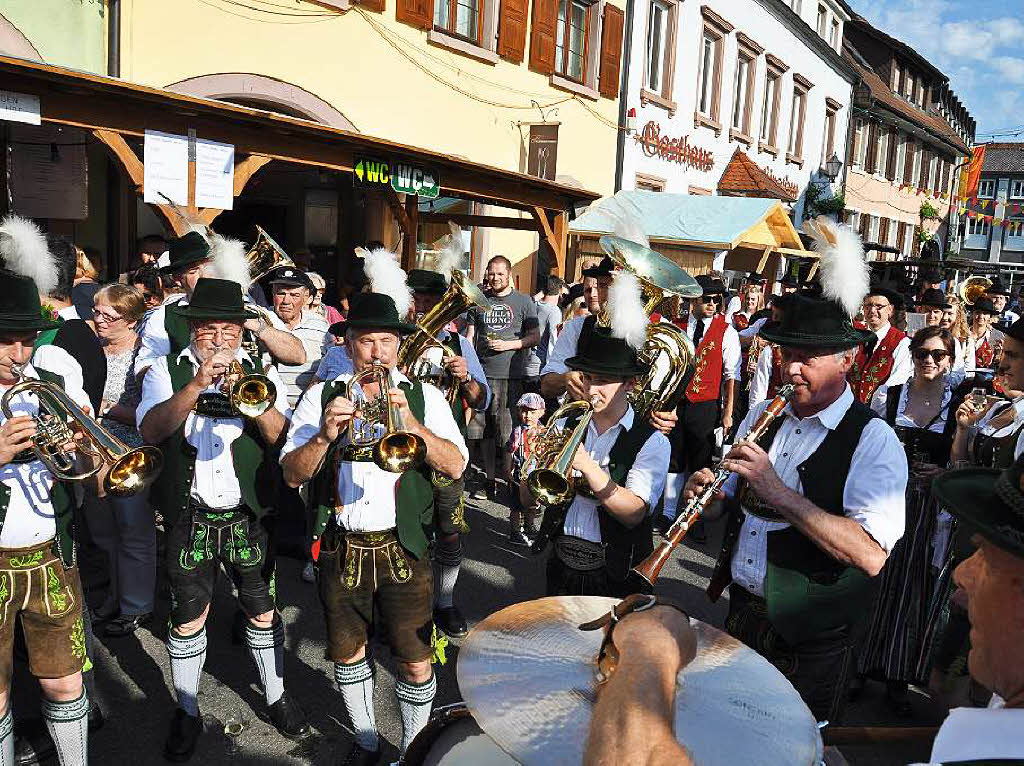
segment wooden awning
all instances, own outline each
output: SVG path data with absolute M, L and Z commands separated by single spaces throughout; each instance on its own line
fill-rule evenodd
M 785 202 L 794 203 L 799 199 L 799 192 L 787 187 L 769 175 L 737 146 L 718 184 L 718 194 L 726 196 L 741 196 L 778 199 Z

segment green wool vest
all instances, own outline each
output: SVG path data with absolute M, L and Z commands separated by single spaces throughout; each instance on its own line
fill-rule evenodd
M 396 513 L 397 535 L 402 546 L 417 559 L 422 559 L 426 554 L 428 546 L 428 532 L 433 520 L 434 495 L 430 469 L 425 463 L 418 469 L 406 471 L 400 475 L 396 489 Z M 310 482 L 312 523 L 308 525 L 310 550 L 315 561 L 318 557 L 322 535 L 337 505 L 337 486 L 336 455 L 340 444 L 340 438 L 329 447 L 319 471 Z M 424 422 L 425 405 L 422 384 L 416 382 L 398 384 L 406 394 L 410 409 L 418 421 Z M 328 382 L 323 385 L 321 401 L 324 410 L 332 399 L 345 393 L 346 382 Z
M 231 448 L 235 474 L 238 480 L 243 501 L 258 519 L 271 512 L 275 506 L 278 486 L 276 461 L 270 455 L 256 424 L 244 418 L 244 430 L 241 436 L 232 443 Z M 197 451 L 185 438 L 184 421 L 175 432 L 159 445 L 164 456 L 164 468 L 152 488 L 153 505 L 161 509 L 169 525 L 173 524 L 179 514 L 186 511 L 189 505 Z M 186 358 L 178 359 L 179 351 L 167 357 L 173 391 L 177 393 L 195 377 L 192 362 Z M 242 360 L 243 372 L 263 374 L 262 363 Z

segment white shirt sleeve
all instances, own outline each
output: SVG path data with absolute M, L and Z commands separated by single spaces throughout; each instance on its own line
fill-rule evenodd
M 735 381 L 741 379 L 741 373 L 742 355 L 738 333 L 732 326 L 728 326 L 723 337 L 723 379 Z
M 452 442 L 458 449 L 463 459 L 462 469 L 459 476 L 468 464 L 468 448 L 452 414 L 451 408 L 440 390 L 429 384 L 423 384 L 422 388 L 424 399 L 424 426 L 439 438 Z
M 888 554 L 904 534 L 906 493 L 908 470 L 905 452 L 894 431 L 884 420 L 877 418 L 867 423 L 852 459 L 849 473 L 844 492 L 844 506 L 847 517 L 859 523 Z
M 725 314 L 725 319 L 731 323 L 732 319 L 734 313 L 740 310 L 741 306 L 741 300 L 739 295 L 734 295 L 729 302 Z
M 474 347 L 464 336 L 458 335 L 462 355 L 466 361 L 467 367 L 467 371 L 471 378 L 484 388 L 485 394 L 483 403 L 478 407 L 478 411 L 486 411 L 489 406 L 491 398 L 491 391 L 487 382 L 486 376 Z
M 166 332 L 165 319 L 166 306 L 160 306 L 152 311 L 148 316 L 140 332 L 140 345 L 135 355 L 133 374 L 137 375 L 154 364 L 155 360 L 167 356 L 171 350 L 170 340 Z
M 756 336 L 760 329 L 767 321 L 767 317 L 762 317 L 754 322 L 745 329 L 737 333 L 742 343 L 752 340 Z
M 755 373 L 751 383 L 749 398 L 749 407 L 753 408 L 756 403 L 766 400 L 768 392 L 772 370 L 773 358 L 772 348 L 770 345 L 763 348 L 759 354 Z
M 77 359 L 63 348 L 50 344 L 38 347 L 33 354 L 31 360 L 32 366 L 62 377 L 64 381 L 64 389 L 78 404 L 87 406 L 91 409 L 92 405 L 86 395 L 83 401 L 78 401 L 76 392 L 84 392 L 84 378 L 81 366 Z
M 541 372 L 542 376 L 549 373 L 564 374 L 569 371 L 565 363 L 567 359 L 575 355 L 583 324 L 587 317 L 577 317 L 564 324 L 555 343 L 554 348 Z
M 671 449 L 668 439 L 663 433 L 656 431 L 649 437 L 640 451 L 626 477 L 625 488 L 644 500 L 650 509 L 655 509 L 664 491 L 667 478 Z
M 147 413 L 155 406 L 171 398 L 173 394 L 173 388 L 167 363 L 166 357 L 161 357 L 154 360 L 150 366 L 148 371 L 143 379 L 141 400 L 136 410 L 136 425 L 140 427 Z
M 274 385 L 276 389 L 276 394 L 274 404 L 274 408 L 287 417 L 288 413 L 288 407 L 287 390 L 283 380 L 275 365 L 264 369 L 264 373 Z
M 301 397 L 293 411 L 285 444 L 281 450 L 281 458 L 304 445 L 320 431 L 323 412 L 321 401 L 323 394 L 324 383 L 317 383 L 309 388 Z

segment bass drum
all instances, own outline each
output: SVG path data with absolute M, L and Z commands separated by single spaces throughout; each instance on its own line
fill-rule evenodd
M 404 766 L 518 766 L 519 762 L 506 753 L 487 735 L 480 728 L 464 704 L 460 702 L 435 710 L 429 722 L 410 744 L 403 759 Z

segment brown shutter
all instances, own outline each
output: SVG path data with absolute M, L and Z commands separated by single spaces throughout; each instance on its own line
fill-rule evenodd
M 888 244 L 888 236 L 890 221 L 888 218 L 881 218 L 879 227 L 878 242 L 882 244 Z
M 887 179 L 892 180 L 896 180 L 897 176 L 897 171 L 895 167 L 898 144 L 898 130 L 895 128 L 890 128 L 887 143 L 887 149 L 888 153 L 885 162 L 885 167 L 884 174 Z
M 917 150 L 915 141 L 908 139 L 906 145 L 906 152 L 905 165 L 903 173 L 904 179 L 904 183 L 909 185 L 913 183 L 912 177 L 914 164 L 914 157 Z
M 870 174 L 876 172 L 876 166 L 877 156 L 879 127 L 877 123 L 871 122 L 867 132 L 867 142 L 868 140 L 865 162 L 865 171 Z
M 421 29 L 428 30 L 432 28 L 433 20 L 433 0 L 397 0 L 396 17 L 397 21 L 402 22 Z
M 602 37 L 600 57 L 600 72 L 599 91 L 602 97 L 614 99 L 619 96 L 620 66 L 623 38 L 624 14 L 622 10 L 612 5 L 605 5 L 602 29 Z
M 385 9 L 385 0 L 357 0 L 357 4 L 361 7 L 369 11 L 378 12 L 383 12 Z
M 922 189 L 927 190 L 930 186 L 930 165 L 932 152 L 928 149 L 922 148 L 921 171 L 921 176 L 919 186 Z
M 500 0 L 497 51 L 498 55 L 505 59 L 514 63 L 523 63 L 526 40 L 527 16 L 528 11 L 527 0 Z
M 558 16 L 558 0 L 533 0 L 530 47 L 529 67 L 542 74 L 552 74 L 555 70 L 555 39 Z

